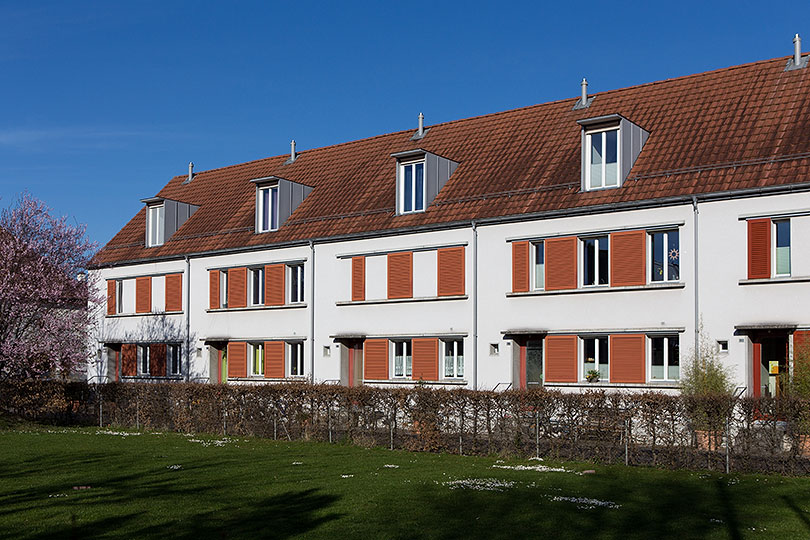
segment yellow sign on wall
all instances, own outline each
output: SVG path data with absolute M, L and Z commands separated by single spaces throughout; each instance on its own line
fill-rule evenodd
M 775 375 L 779 374 L 779 362 L 777 361 L 770 361 L 769 364 L 769 374 L 771 374 Z

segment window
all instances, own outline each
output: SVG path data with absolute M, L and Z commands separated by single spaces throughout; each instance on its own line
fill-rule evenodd
M 288 273 L 289 277 L 289 303 L 300 303 L 304 301 L 304 264 L 288 265 L 289 271 Z
M 619 128 L 612 128 L 607 130 L 591 131 L 586 133 L 586 190 L 614 187 L 618 187 L 619 183 Z
M 304 376 L 304 342 L 292 342 L 288 344 L 289 350 L 289 376 Z
M 400 164 L 399 187 L 399 214 L 423 211 L 425 203 L 424 199 L 425 191 L 424 187 L 425 183 L 424 174 L 424 161 L 413 162 Z
M 668 336 L 664 337 L 653 337 L 650 339 L 651 343 L 651 365 L 650 376 L 651 380 L 679 380 L 679 340 L 678 336 Z
M 164 242 L 164 205 L 159 205 L 149 206 L 147 209 L 147 231 L 148 247 L 161 246 Z
M 717 349 L 719 353 L 723 354 L 727 354 L 729 349 L 729 344 L 728 340 L 718 340 L 717 343 Z
M 228 308 L 228 270 L 220 270 L 220 282 L 219 286 L 220 304 L 221 308 Z
M 658 231 L 650 233 L 650 239 L 651 247 L 650 251 L 651 263 L 651 273 L 650 278 L 651 282 L 676 281 L 680 280 L 679 265 L 680 260 L 679 243 L 679 234 L 678 230 L 672 230 L 670 231 Z
M 609 265 L 608 236 L 602 236 L 600 237 L 583 239 L 583 285 L 588 286 L 609 284 Z
M 249 364 L 250 370 L 249 372 L 250 376 L 254 376 L 259 377 L 264 376 L 264 362 L 265 358 L 264 343 L 249 343 Z
M 258 268 L 253 268 L 249 269 L 250 279 L 250 293 L 249 291 L 250 304 L 254 306 L 259 305 L 263 305 L 265 302 L 265 272 L 263 267 Z
M 790 225 L 790 220 L 780 220 L 778 221 L 773 221 L 775 238 L 775 262 L 774 275 L 779 276 L 789 276 L 791 273 L 791 265 L 790 248 L 791 244 Z
M 526 357 L 526 383 L 528 387 L 542 385 L 543 381 L 543 340 L 528 340 L 526 343 L 525 359 Z
M 115 280 L 115 287 L 116 301 L 115 305 L 117 314 L 125 313 L 124 304 L 124 289 L 122 280 Z
M 180 375 L 182 370 L 181 369 L 181 355 L 180 353 L 181 349 L 179 344 L 169 344 L 167 347 L 167 361 L 169 369 L 169 375 Z
M 464 378 L 464 363 L 463 340 L 448 340 L 443 342 L 444 346 L 444 378 Z
M 545 286 L 545 254 L 544 243 L 543 241 L 532 244 L 532 253 L 533 261 L 532 265 L 534 270 L 533 275 L 533 288 L 536 290 L 542 290 Z
M 587 378 L 590 371 L 594 371 L 598 372 L 600 380 L 607 382 L 609 379 L 609 365 L 608 336 L 603 337 L 587 338 L 583 338 L 583 378 Z
M 404 341 L 393 341 L 394 351 L 394 377 L 412 377 L 412 359 L 411 340 L 406 340 Z
M 258 187 L 257 210 L 257 232 L 266 232 L 278 229 L 279 202 L 278 189 L 278 185 Z
M 137 353 L 138 375 L 150 375 L 150 349 L 148 345 L 137 345 Z

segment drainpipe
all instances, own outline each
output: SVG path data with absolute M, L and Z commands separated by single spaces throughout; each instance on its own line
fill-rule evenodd
M 186 310 L 185 314 L 186 324 L 186 374 L 185 376 L 186 382 L 190 382 L 190 375 L 191 353 L 192 345 L 190 341 L 190 261 L 189 256 L 185 255 L 186 269 L 186 273 L 185 271 L 186 281 L 185 293 L 186 299 Z
M 309 309 L 310 315 L 309 336 L 310 340 L 310 382 L 314 385 L 315 379 L 314 368 L 315 346 L 315 336 L 314 332 L 315 324 L 315 254 L 314 243 L 311 239 L 309 243 L 311 255 L 310 270 L 310 305 Z
M 478 334 L 477 330 L 478 324 L 478 280 L 478 249 L 477 245 L 478 235 L 476 222 L 473 220 L 471 223 L 473 235 L 473 251 L 472 256 L 473 260 L 472 269 L 472 279 L 473 283 L 472 290 L 473 317 L 472 324 L 472 336 L 473 342 L 472 353 L 472 381 L 473 391 L 478 389 L 477 379 L 478 363 Z
M 699 358 L 700 352 L 700 330 L 699 326 L 700 322 L 699 295 L 699 271 L 698 256 L 699 252 L 698 248 L 699 232 L 698 234 L 699 216 L 697 196 L 692 196 L 693 216 L 693 245 L 694 267 L 694 339 L 695 359 Z

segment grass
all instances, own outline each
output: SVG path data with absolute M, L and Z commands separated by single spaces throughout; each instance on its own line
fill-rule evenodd
M 512 538 L 807 538 L 810 534 L 810 479 L 759 475 L 729 475 L 583 464 L 554 464 L 534 461 L 401 452 L 321 443 L 279 442 L 257 439 L 229 439 L 168 434 L 114 432 L 89 428 L 73 429 L 15 426 L 0 433 L 0 538 L 215 538 Z M 568 472 L 546 472 L 500 468 L 519 465 L 564 467 Z M 592 468 L 595 474 L 577 474 Z

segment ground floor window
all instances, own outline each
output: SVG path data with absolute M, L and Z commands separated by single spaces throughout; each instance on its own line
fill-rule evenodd
M 464 361 L 463 340 L 447 340 L 443 342 L 444 348 L 444 378 L 464 378 Z
M 584 379 L 597 378 L 601 381 L 605 382 L 609 381 L 609 359 L 608 336 L 602 336 L 600 337 L 588 337 L 582 339 L 583 349 L 583 368 L 582 375 Z
M 181 375 L 181 349 L 179 344 L 169 344 L 167 347 L 167 362 L 169 370 L 170 375 Z
M 394 355 L 394 377 L 412 377 L 412 358 L 411 341 L 409 340 L 393 341 Z
M 679 380 L 680 376 L 679 345 L 679 336 L 674 336 L 654 337 L 650 338 L 651 344 L 651 365 L 650 376 L 651 380 Z
M 150 375 L 150 349 L 148 345 L 137 345 L 137 353 L 138 375 Z
M 292 342 L 288 344 L 289 350 L 289 372 L 290 376 L 304 376 L 304 342 Z
M 249 358 L 250 368 L 249 374 L 252 376 L 264 376 L 264 362 L 265 358 L 264 353 L 264 343 L 250 343 L 249 348 L 250 360 Z

